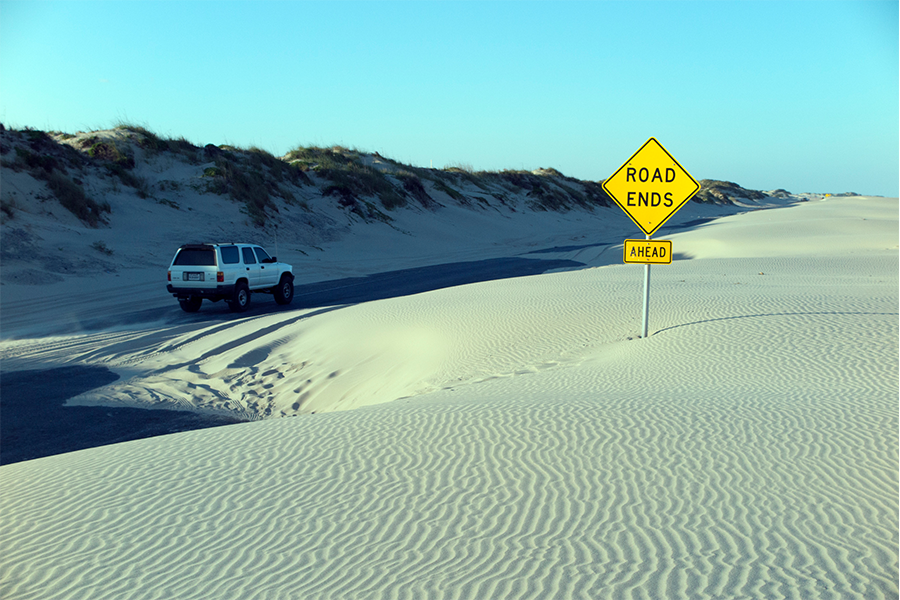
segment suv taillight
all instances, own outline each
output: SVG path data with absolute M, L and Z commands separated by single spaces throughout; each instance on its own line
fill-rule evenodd
M 168 280 L 170 283 L 172 279 L 171 278 L 171 271 L 168 271 Z
M 220 271 L 218 271 L 216 276 L 217 278 L 217 283 L 223 283 L 224 281 L 224 272 Z

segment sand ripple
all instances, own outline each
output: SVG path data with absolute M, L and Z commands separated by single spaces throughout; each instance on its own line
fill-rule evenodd
M 0 467 L 0 597 L 12 599 L 150 598 L 461 599 L 510 598 L 898 598 L 898 255 L 893 251 L 871 254 L 686 260 L 654 271 L 650 338 L 638 341 L 640 284 L 634 268 L 602 268 L 476 285 L 306 317 L 294 312 L 220 326 L 226 330 L 160 332 L 157 340 L 122 339 L 122 352 L 106 358 L 159 367 L 141 375 L 146 391 L 196 401 L 184 385 L 194 385 L 198 396 L 239 403 L 250 414 L 271 395 L 279 411 L 295 402 L 344 406 L 383 402 L 354 410 L 267 420 L 131 442 Z M 349 350 L 336 341 L 351 339 L 364 323 L 368 341 Z
M 139 441 L 4 467 L 2 595 L 7 598 L 159 597 L 164 598 L 367 598 L 441 598 L 890 597 L 896 594 L 896 482 L 883 479 L 897 468 L 894 451 L 872 439 L 896 429 L 896 422 L 873 428 L 871 407 L 837 393 L 806 398 L 775 393 L 758 395 L 753 401 L 733 401 L 685 391 L 649 399 L 642 394 L 604 393 L 599 378 L 594 392 L 563 398 L 564 380 L 544 376 L 545 402 L 502 400 L 511 382 L 497 380 L 481 384 L 477 401 L 446 390 L 423 404 L 414 401 L 349 412 L 240 425 Z

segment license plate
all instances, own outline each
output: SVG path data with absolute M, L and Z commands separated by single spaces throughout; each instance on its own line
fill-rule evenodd
M 200 272 L 184 272 L 183 275 L 183 281 L 205 281 L 204 273 Z

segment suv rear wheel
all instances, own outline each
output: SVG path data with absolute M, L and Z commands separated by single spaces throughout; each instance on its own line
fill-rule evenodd
M 248 285 L 243 281 L 236 284 L 233 299 L 229 303 L 230 309 L 235 312 L 244 312 L 249 308 L 250 302 L 250 291 Z
M 283 275 L 278 285 L 272 290 L 274 298 L 277 304 L 282 305 L 289 304 L 292 300 L 294 292 L 294 289 L 291 276 Z
M 196 296 L 192 296 L 183 299 L 179 298 L 179 303 L 183 311 L 190 313 L 196 312 L 200 309 L 202 302 L 202 297 Z

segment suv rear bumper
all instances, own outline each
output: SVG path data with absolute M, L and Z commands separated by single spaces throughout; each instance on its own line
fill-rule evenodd
M 212 300 L 231 299 L 234 294 L 235 285 L 219 285 L 214 288 L 198 288 L 176 287 L 171 284 L 167 284 L 167 291 L 180 299 L 187 298 L 193 296 Z

